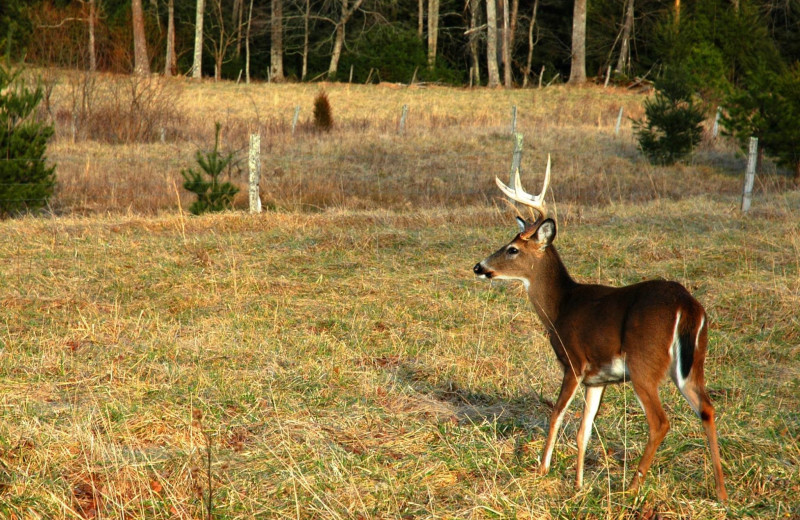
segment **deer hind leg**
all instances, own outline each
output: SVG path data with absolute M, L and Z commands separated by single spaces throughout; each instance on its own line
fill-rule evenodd
M 724 503 L 727 499 L 727 493 L 725 488 L 716 428 L 715 423 L 715 412 L 712 402 L 705 389 L 704 372 L 704 361 L 707 342 L 707 330 L 703 319 L 695 343 L 689 335 L 683 335 L 680 339 L 681 345 L 674 345 L 674 353 L 680 355 L 680 351 L 691 348 L 695 351 L 690 371 L 686 375 L 681 371 L 680 364 L 674 359 L 674 365 L 671 369 L 672 379 L 695 413 L 701 419 L 710 449 L 715 480 L 716 494 L 719 501 Z
M 716 494 L 719 501 L 724 503 L 727 499 L 727 494 L 724 483 L 724 478 L 722 470 L 720 453 L 715 422 L 715 412 L 711 401 L 704 387 L 702 379 L 702 375 L 698 378 L 692 377 L 690 374 L 690 378 L 685 381 L 683 386 L 679 388 L 682 393 L 702 422 L 708 442 L 711 455 L 716 487 Z
M 576 487 L 581 488 L 583 483 L 584 461 L 585 453 L 591 436 L 592 426 L 605 390 L 605 386 L 591 386 L 585 388 L 585 406 L 581 424 L 577 438 L 578 451 Z
M 541 464 L 539 470 L 539 475 L 544 475 L 549 471 L 556 437 L 566 411 L 575 394 L 579 384 L 579 380 L 570 369 L 566 369 L 560 392 L 557 400 L 551 414 L 548 433 L 542 456 Z
M 669 421 L 662 407 L 658 394 L 657 378 L 650 378 L 646 375 L 644 379 L 632 379 L 634 391 L 645 413 L 649 428 L 649 437 L 635 474 L 628 488 L 631 492 L 636 490 L 644 479 L 652 463 L 655 453 L 669 430 Z

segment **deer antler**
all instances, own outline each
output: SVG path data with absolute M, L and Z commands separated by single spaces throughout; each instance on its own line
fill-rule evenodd
M 543 219 L 547 216 L 547 211 L 544 197 L 548 187 L 550 179 L 550 173 L 551 165 L 550 156 L 548 153 L 548 159 L 543 188 L 541 192 L 538 196 L 534 196 L 524 191 L 520 180 L 519 169 L 516 170 L 514 181 L 515 187 L 513 189 L 504 184 L 500 179 L 496 177 L 496 182 L 501 191 L 507 196 L 513 200 L 522 204 L 530 207 L 539 213 Z

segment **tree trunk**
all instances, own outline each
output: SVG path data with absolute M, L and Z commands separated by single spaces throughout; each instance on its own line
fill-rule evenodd
M 587 0 L 575 0 L 574 6 L 572 40 L 572 55 L 570 77 L 568 83 L 575 85 L 586 83 L 585 58 L 585 48 Z
M 250 0 L 248 17 L 246 30 L 245 43 L 245 48 L 246 60 L 245 67 L 246 83 L 249 84 L 250 82 L 250 36 L 252 20 L 253 0 Z
M 679 24 L 680 20 L 681 0 L 675 0 L 674 6 L 675 16 L 675 21 L 676 25 Z
M 497 59 L 497 20 L 495 0 L 486 0 L 487 12 L 487 54 L 488 82 L 487 86 L 492 87 L 497 87 L 500 83 Z
M 439 10 L 439 0 L 428 0 L 428 68 L 432 70 L 435 66 L 437 52 L 438 36 Z
M 276 82 L 281 82 L 285 81 L 283 66 L 283 0 L 271 0 L 271 36 L 270 59 L 270 80 Z
M 236 25 L 235 29 L 236 33 L 236 57 L 238 58 L 241 54 L 242 30 L 243 26 L 242 22 L 243 12 L 243 0 L 234 0 L 233 7 L 233 20 L 235 21 Z
M 310 0 L 305 0 L 304 25 L 304 37 L 302 57 L 302 62 L 301 81 L 303 81 L 307 74 L 308 63 L 309 47 L 309 43 L 310 11 Z
M 504 84 L 505 88 L 511 88 L 511 69 L 510 46 L 510 26 L 509 7 L 508 0 L 502 0 L 502 14 L 503 26 L 501 42 L 502 48 L 502 56 L 504 79 Z
M 626 2 L 620 52 L 615 71 L 620 74 L 625 74 L 629 68 L 630 60 L 630 40 L 634 18 L 634 0 L 626 0 Z
M 89 68 L 91 72 L 96 72 L 96 56 L 95 33 L 95 27 L 96 11 L 95 0 L 89 0 L 89 14 L 88 18 L 89 40 Z
M 532 14 L 528 32 L 528 52 L 524 77 L 523 82 L 523 88 L 527 87 L 531 73 L 533 52 L 535 44 L 533 37 L 533 30 L 536 22 L 539 0 L 535 0 L 533 6 Z
M 205 0 L 197 0 L 196 7 L 196 20 L 195 31 L 194 56 L 192 70 L 192 77 L 196 79 L 202 78 L 202 62 L 203 40 L 204 1 Z
M 338 63 L 341 56 L 341 52 L 343 47 L 345 35 L 345 26 L 354 13 L 362 4 L 363 0 L 356 0 L 355 4 L 350 8 L 347 7 L 348 0 L 342 0 L 342 13 L 339 21 L 336 26 L 336 30 L 334 44 L 331 56 L 331 61 L 329 66 L 328 75 L 329 79 L 334 79 L 338 69 Z
M 423 38 L 424 26 L 424 0 L 418 0 L 418 35 L 421 40 Z
M 474 85 L 480 85 L 480 70 L 478 44 L 478 37 L 476 28 L 478 23 L 478 19 L 480 0 L 469 0 L 470 16 L 469 45 L 472 67 L 472 79 L 474 78 Z
M 145 34 L 143 10 L 141 0 L 132 0 L 132 15 L 133 29 L 134 51 L 134 61 L 135 59 L 134 70 L 135 74 L 144 76 L 150 73 L 146 39 Z
M 517 27 L 518 23 L 519 4 L 519 0 L 512 0 L 510 17 L 509 36 L 509 64 L 510 72 L 513 73 L 513 60 Z
M 174 14 L 174 0 L 168 0 L 168 21 L 165 63 L 164 76 L 169 77 L 175 74 L 177 70 L 177 65 L 175 49 L 175 37 Z

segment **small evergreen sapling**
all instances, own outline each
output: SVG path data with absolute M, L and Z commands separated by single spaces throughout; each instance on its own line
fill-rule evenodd
M 40 85 L 32 91 L 19 80 L 21 71 L 12 72 L 0 64 L 0 218 L 14 215 L 46 206 L 55 187 L 55 166 L 47 166 L 45 154 L 47 143 L 54 132 L 53 127 L 36 120 L 35 111 L 43 97 L 43 91 Z
M 215 144 L 213 151 L 209 152 L 197 151 L 196 159 L 201 171 L 197 171 L 191 168 L 183 169 L 181 173 L 185 180 L 183 187 L 197 195 L 197 199 L 189 208 L 190 212 L 197 215 L 207 212 L 216 212 L 231 208 L 233 199 L 239 189 L 229 182 L 220 182 L 219 178 L 223 171 L 234 163 L 235 153 L 222 154 L 219 149 L 220 123 L 216 123 Z M 208 176 L 208 180 L 204 179 L 203 172 Z
M 686 83 L 678 74 L 673 74 L 656 83 L 657 91 L 654 97 L 644 102 L 646 120 L 635 120 L 633 126 L 641 150 L 648 158 L 651 163 L 668 165 L 674 163 L 689 154 L 700 142 L 702 135 L 702 128 L 701 124 L 705 117 L 702 109 L 694 103 L 691 92 Z

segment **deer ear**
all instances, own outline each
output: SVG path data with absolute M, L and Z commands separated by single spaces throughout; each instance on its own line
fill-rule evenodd
M 552 243 L 556 236 L 556 223 L 551 219 L 546 219 L 537 229 L 535 235 L 535 240 L 541 249 L 548 247 Z
M 518 216 L 515 218 L 519 228 L 519 232 L 522 233 L 525 231 L 527 225 L 525 220 Z

